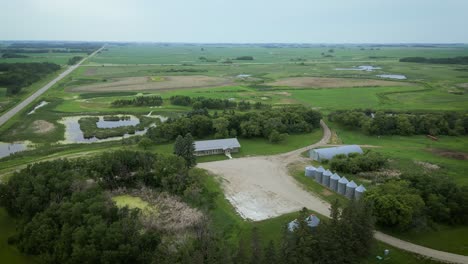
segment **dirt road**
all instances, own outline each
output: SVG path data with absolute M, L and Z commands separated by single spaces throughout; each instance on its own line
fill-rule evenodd
M 220 176 L 222 180 L 222 184 L 226 197 L 233 205 L 243 218 L 257 221 L 281 215 L 285 213 L 296 211 L 305 207 L 324 215 L 329 216 L 329 204 L 312 193 L 305 191 L 288 173 L 287 166 L 292 163 L 307 160 L 299 154 L 310 149 L 327 145 L 331 137 L 331 131 L 322 120 L 321 124 L 324 134 L 320 141 L 309 146 L 286 153 L 277 155 L 240 158 L 229 160 L 202 163 L 197 166 L 208 170 Z M 428 257 L 439 261 L 453 263 L 468 263 L 468 256 L 458 255 L 421 246 L 376 231 L 374 237 L 378 240 L 400 249 Z
M 75 65 L 71 66 L 50 82 L 41 88 L 24 100 L 11 109 L 0 117 L 0 127 L 15 115 L 26 107 L 44 93 L 50 88 L 69 74 L 77 68 L 83 62 L 88 58 L 93 56 L 104 48 L 104 46 L 99 49 L 92 53 L 92 54 L 85 58 Z

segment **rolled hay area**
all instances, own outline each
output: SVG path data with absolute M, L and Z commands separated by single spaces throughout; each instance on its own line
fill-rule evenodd
M 332 88 L 355 87 L 368 87 L 391 86 L 413 86 L 415 85 L 407 82 L 387 81 L 383 80 L 365 79 L 343 78 L 333 78 L 311 77 L 291 77 L 289 78 L 284 78 L 267 84 L 267 85 L 283 87 L 311 88 Z
M 291 176 L 289 176 L 280 156 L 260 156 L 202 163 L 197 166 L 218 175 L 221 179 L 221 184 L 226 197 L 235 208 L 242 218 L 257 221 L 279 216 L 291 212 L 298 211 L 304 207 L 324 215 L 329 215 L 329 205 L 324 201 L 301 188 Z
M 197 75 L 191 76 L 171 76 L 151 77 L 147 76 L 143 77 L 137 77 L 115 78 L 110 79 L 106 82 L 72 87 L 65 90 L 69 92 L 111 92 L 134 91 L 160 91 L 178 89 L 203 88 L 210 87 L 216 87 L 233 85 L 234 81 L 232 78 L 216 77 Z

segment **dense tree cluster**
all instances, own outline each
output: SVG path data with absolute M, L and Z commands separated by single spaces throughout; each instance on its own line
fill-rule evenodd
M 57 53 L 74 53 L 81 52 L 89 54 L 98 49 L 101 45 L 100 43 L 86 42 L 16 42 L 9 45 L 6 49 L 2 49 L 0 52 L 4 52 L 5 51 L 9 52 L 22 53 L 50 53 L 48 52 Z
M 175 156 L 158 156 L 148 153 L 125 151 L 107 152 L 92 158 L 74 160 L 58 160 L 34 164 L 18 172 L 5 184 L 0 184 L 0 204 L 5 207 L 9 214 L 21 219 L 17 235 L 9 239 L 10 243 L 15 243 L 24 254 L 38 256 L 37 260 L 42 263 L 172 263 L 171 258 L 183 258 L 185 253 L 191 255 L 191 246 L 184 250 L 188 252 L 167 251 L 162 243 L 163 231 L 143 227 L 138 217 L 138 211 L 125 208 L 118 209 L 104 190 L 124 187 L 129 188 L 144 185 L 157 190 L 169 192 L 184 197 L 196 204 L 207 199 L 201 197 L 202 187 L 199 183 L 197 176 L 188 170 L 183 159 Z M 197 240 L 208 241 L 202 234 Z
M 116 107 L 129 106 L 161 106 L 163 103 L 163 99 L 159 96 L 138 96 L 132 99 L 122 99 L 116 100 L 111 103 L 111 105 Z
M 238 56 L 240 57 L 236 57 L 235 60 L 254 60 L 254 57 L 252 56 Z
M 371 110 L 361 111 L 363 110 L 355 110 L 351 111 L 337 111 L 333 112 L 329 115 L 329 119 L 349 128 L 359 129 L 368 134 L 373 135 L 428 135 L 464 135 L 468 134 L 468 115 L 464 113 L 453 112 L 439 113 L 396 113 L 376 112 L 374 115 Z
M 305 219 L 308 215 L 307 209 L 301 210 L 298 220 L 298 227 L 292 232 L 285 228 L 278 248 L 272 241 L 269 243 L 262 243 L 262 238 L 259 233 L 255 228 L 252 231 L 251 241 L 240 241 L 237 251 L 233 257 L 234 263 L 275 263 L 288 264 L 321 263 L 329 264 L 340 263 L 359 263 L 362 258 L 367 256 L 372 245 L 373 235 L 373 219 L 371 213 L 370 206 L 363 203 L 351 203 L 340 211 L 336 202 L 332 205 L 331 216 L 333 218 L 329 221 L 323 221 L 314 229 L 308 226 Z M 260 247 L 263 244 L 268 244 L 265 248 Z
M 402 175 L 401 180 L 391 180 L 372 189 L 367 192 L 364 199 L 373 205 L 373 211 L 376 218 L 376 222 L 381 226 L 398 228 L 403 230 L 415 227 L 423 227 L 433 222 L 448 224 L 468 224 L 468 187 L 465 186 L 461 187 L 455 184 L 450 178 L 439 175 L 415 174 L 409 175 Z
M 445 58 L 435 58 L 415 57 L 408 57 L 402 58 L 398 61 L 403 62 L 426 63 L 433 64 L 460 64 L 464 65 L 468 64 L 468 56 L 459 56 L 461 57 Z
M 9 52 L 5 53 L 3 53 L 2 56 L 2 58 L 25 58 L 29 57 L 29 56 L 21 54 L 20 54 Z
M 330 166 L 331 170 L 341 172 L 347 173 L 351 173 L 355 174 L 361 172 L 375 171 L 382 168 L 387 163 L 387 159 L 379 153 L 370 151 L 367 151 L 363 154 L 355 153 L 351 153 L 348 155 L 341 154 L 334 157 L 330 160 Z
M 221 110 L 228 109 L 237 109 L 241 111 L 246 111 L 252 109 L 252 108 L 257 109 L 263 109 L 271 107 L 260 102 L 257 102 L 253 104 L 247 101 L 241 101 L 238 103 L 234 101 L 226 99 L 221 99 L 201 97 L 194 97 L 179 95 L 175 96 L 171 96 L 170 99 L 171 104 L 175 105 L 186 106 L 191 106 L 195 109 L 204 109 L 202 108 L 211 109 L 217 109 Z
M 3 74 L 0 74 L 0 87 L 7 87 L 7 94 L 12 95 L 18 94 L 22 88 L 26 87 L 38 81 L 42 78 L 49 74 L 54 72 L 60 69 L 59 65 L 51 63 L 0 63 L 0 72 Z
M 83 57 L 79 56 L 75 56 L 69 59 L 67 64 L 70 65 L 74 65 L 78 63 L 79 61 L 83 59 Z
M 175 119 L 171 119 L 156 127 L 149 129 L 147 135 L 153 140 L 157 142 L 165 142 L 173 140 L 180 135 L 185 135 L 189 133 L 197 138 L 202 138 L 210 136 L 214 136 L 217 138 L 234 137 L 238 136 L 247 138 L 258 137 L 263 137 L 269 139 L 272 134 L 275 131 L 281 134 L 288 133 L 307 133 L 320 126 L 320 122 L 321 116 L 319 112 L 302 107 L 288 107 L 284 108 L 272 109 L 258 112 L 238 113 L 233 111 L 224 113 L 220 115 L 216 114 L 212 116 L 205 111 L 199 111 L 189 117 L 182 117 Z

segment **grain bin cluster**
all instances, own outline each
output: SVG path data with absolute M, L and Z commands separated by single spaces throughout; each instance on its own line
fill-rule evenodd
M 330 170 L 326 170 L 321 166 L 317 168 L 308 165 L 305 169 L 305 176 L 313 179 L 317 182 L 330 189 L 340 194 L 345 196 L 349 199 L 354 199 L 359 200 L 362 196 L 366 189 L 363 185 L 358 186 L 354 181 L 348 181 L 345 176 L 341 177 L 336 173 L 332 173 Z

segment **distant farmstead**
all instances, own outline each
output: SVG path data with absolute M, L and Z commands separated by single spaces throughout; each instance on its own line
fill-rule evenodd
M 309 154 L 310 158 L 317 161 L 328 160 L 332 159 L 335 155 L 343 154 L 347 155 L 351 153 L 357 153 L 362 154 L 363 152 L 360 146 L 356 145 L 348 145 L 346 146 L 334 147 L 328 148 L 314 149 L 310 150 Z
M 230 138 L 226 139 L 208 140 L 199 141 L 195 141 L 195 155 L 200 156 L 220 154 L 228 154 L 238 152 L 240 148 L 240 144 L 236 138 Z

